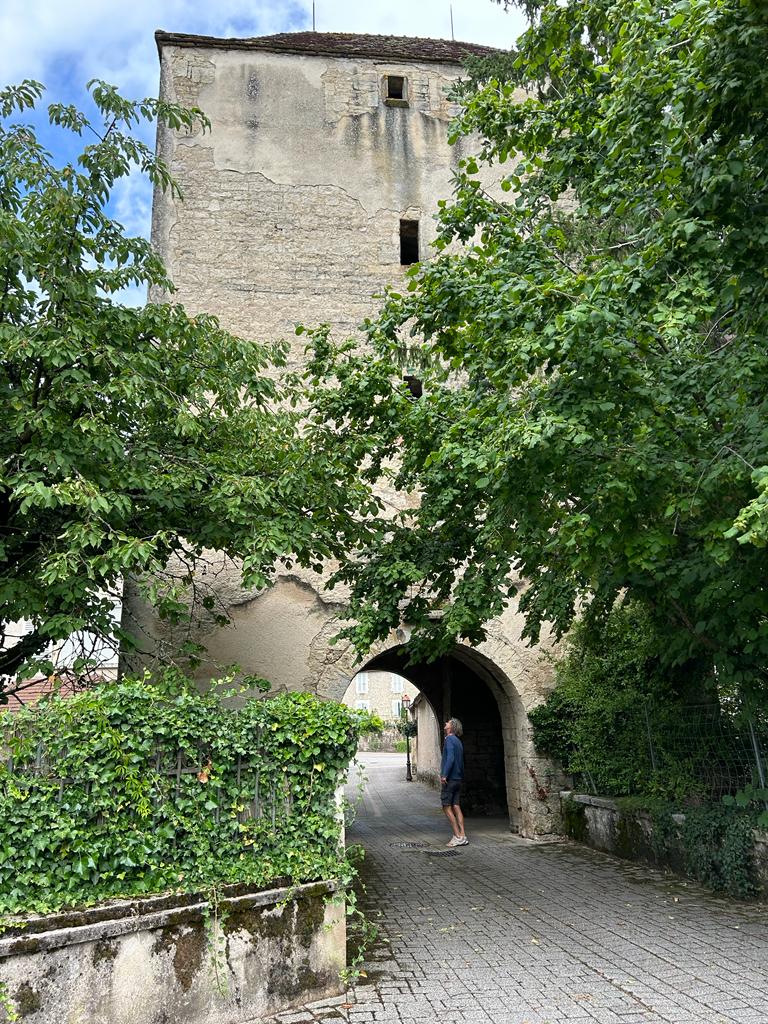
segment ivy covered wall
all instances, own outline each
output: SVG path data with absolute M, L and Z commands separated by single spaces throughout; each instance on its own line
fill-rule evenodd
M 89 905 L 105 898 L 172 891 L 198 891 L 235 881 L 263 887 L 281 880 L 300 882 L 340 876 L 346 869 L 339 855 L 340 829 L 336 794 L 357 744 L 360 716 L 335 703 L 297 692 L 234 706 L 222 686 L 203 694 L 178 674 L 168 672 L 153 682 L 149 677 L 100 686 L 67 699 L 55 697 L 14 715 L 0 718 L 5 756 L 0 766 L 0 911 L 8 913 L 45 912 L 71 905 Z

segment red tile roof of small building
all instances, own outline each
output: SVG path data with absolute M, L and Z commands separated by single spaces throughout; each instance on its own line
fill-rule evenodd
M 13 693 L 9 694 L 6 709 L 13 712 L 20 710 L 23 706 L 31 706 L 35 704 L 43 697 L 57 692 L 64 696 L 68 696 L 75 692 L 75 687 L 71 680 L 67 679 L 58 680 L 55 682 L 46 677 L 40 677 L 21 684 L 18 694 Z
M 394 61 L 422 61 L 449 64 L 460 64 L 467 55 L 483 57 L 500 52 L 497 49 L 473 43 L 429 38 L 343 33 L 297 32 L 247 38 L 221 38 L 169 32 L 159 30 L 154 33 L 159 52 L 164 46 L 199 47 L 252 50 L 371 59 L 386 59 Z
M 9 693 L 6 706 L 0 705 L 0 711 L 4 709 L 15 713 L 25 706 L 32 706 L 44 697 L 54 694 L 67 697 L 88 688 L 89 684 L 115 680 L 117 672 L 113 667 L 100 670 L 91 672 L 87 679 L 78 677 L 66 670 L 54 676 L 47 677 L 41 676 L 21 683 L 18 693 Z

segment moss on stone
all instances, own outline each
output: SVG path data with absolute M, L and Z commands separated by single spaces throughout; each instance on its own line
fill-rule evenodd
M 92 963 L 97 966 L 105 962 L 111 964 L 116 958 L 118 954 L 118 946 L 116 942 L 107 939 L 103 939 L 96 942 L 92 954 Z
M 562 803 L 562 811 L 564 831 L 569 837 L 578 842 L 585 844 L 589 842 L 589 825 L 586 813 L 586 807 L 570 798 L 565 798 Z
M 618 813 L 615 828 L 615 853 L 620 857 L 630 860 L 647 860 L 647 843 L 642 826 L 636 815 L 629 813 Z
M 27 981 L 20 983 L 13 996 L 19 1016 L 24 1017 L 32 1014 L 40 1009 L 42 1000 L 40 994 Z
M 183 927 L 171 926 L 163 928 L 153 945 L 153 953 L 159 954 L 172 949 L 172 960 L 175 975 L 183 991 L 188 991 L 201 968 L 205 957 L 206 947 L 206 938 L 204 926 L 202 922 Z
M 30 937 L 14 939 L 9 950 L 10 954 L 15 955 L 27 955 L 39 952 L 41 948 L 40 939 L 31 935 Z
M 202 924 L 198 927 L 193 927 L 186 930 L 179 935 L 176 942 L 173 960 L 175 974 L 183 990 L 188 991 L 191 986 L 203 963 L 206 949 L 206 939 L 205 930 Z
M 264 912 L 254 914 L 252 920 L 252 926 L 248 929 L 254 937 L 269 940 L 281 940 L 287 932 L 291 930 L 293 922 L 288 912 L 288 907 L 272 908 Z
M 299 939 L 305 947 L 309 947 L 317 934 L 322 930 L 325 921 L 326 899 L 320 895 L 303 901 L 298 910 L 297 933 Z

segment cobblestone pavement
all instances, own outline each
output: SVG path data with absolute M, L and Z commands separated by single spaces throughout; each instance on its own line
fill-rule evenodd
M 469 846 L 443 854 L 450 834 L 434 792 L 417 783 L 405 783 L 402 755 L 363 754 L 368 780 L 356 820 L 348 829 L 348 842 L 362 844 L 367 852 L 364 870 L 369 916 L 378 923 L 383 936 L 364 966 L 368 976 L 345 996 L 279 1015 L 274 1021 L 286 1024 L 347 1020 L 352 1024 L 482 1024 L 592 1024 L 710 1024 L 768 1024 L 768 910 L 714 897 L 696 886 L 567 843 L 535 844 L 509 834 L 501 821 L 466 819 Z

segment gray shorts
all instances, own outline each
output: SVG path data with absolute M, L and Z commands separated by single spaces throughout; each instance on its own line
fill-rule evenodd
M 442 784 L 440 793 L 441 805 L 444 807 L 460 804 L 460 793 L 462 784 L 462 780 L 448 780 L 446 784 Z

